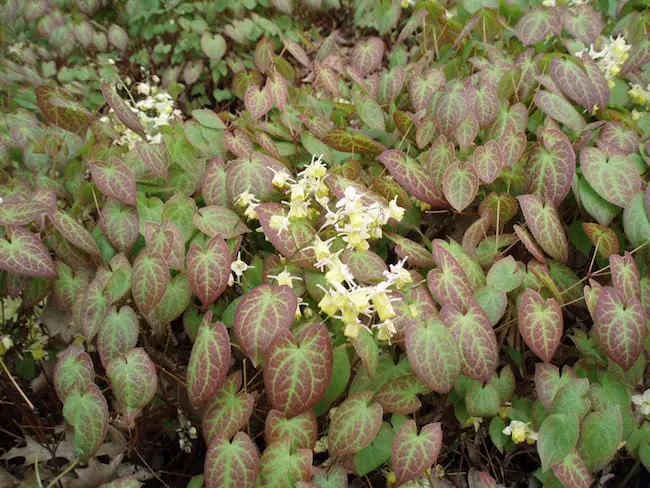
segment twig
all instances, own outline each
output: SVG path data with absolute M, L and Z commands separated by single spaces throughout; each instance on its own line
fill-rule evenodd
M 0 359 L 0 364 L 9 378 L 11 382 L 16 389 L 32 411 L 36 411 L 35 407 L 22 390 L 8 369 L 1 356 Z
M 170 488 L 158 475 L 140 454 L 137 449 L 133 449 L 133 450 L 139 458 L 153 475 L 164 487 L 169 488 Z
M 64 476 L 75 468 L 79 462 L 78 458 L 68 464 L 68 466 L 53 479 L 47 486 L 47 488 L 53 488 Z

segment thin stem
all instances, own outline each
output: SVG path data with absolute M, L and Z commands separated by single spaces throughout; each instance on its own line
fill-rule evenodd
M 32 411 L 35 411 L 36 409 L 32 402 L 28 398 L 22 390 L 8 369 L 1 356 L 0 358 L 0 364 L 12 383 L 15 388 Z
M 79 462 L 78 458 L 73 461 L 61 472 L 47 485 L 47 488 L 53 488 L 64 476 L 75 468 Z

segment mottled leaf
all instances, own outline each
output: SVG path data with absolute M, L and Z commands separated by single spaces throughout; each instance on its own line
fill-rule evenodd
M 227 245 L 223 237 L 217 234 L 202 248 L 195 244 L 191 245 L 187 255 L 187 265 L 190 288 L 199 298 L 204 306 L 214 303 L 227 287 L 232 259 Z
M 97 386 L 92 382 L 85 391 L 76 391 L 67 396 L 63 408 L 63 414 L 66 420 L 74 429 L 74 456 L 84 462 L 93 456 L 103 443 L 108 427 L 109 414 L 106 400 Z
M 372 392 L 363 392 L 349 396 L 338 408 L 332 416 L 328 431 L 329 450 L 336 455 L 354 454 L 370 444 L 379 431 L 382 419 L 382 407 L 376 403 L 371 403 Z
M 552 297 L 546 300 L 536 291 L 530 288 L 525 290 L 519 306 L 519 330 L 524 340 L 533 352 L 545 362 L 550 362 L 561 340 L 563 332 L 563 316 L 559 305 Z
M 544 203 L 538 196 L 532 195 L 520 195 L 518 198 L 525 220 L 535 239 L 547 254 L 555 259 L 562 262 L 566 262 L 568 258 L 568 242 L 563 227 L 556 210 L 550 203 Z
M 82 347 L 78 345 L 71 345 L 60 353 L 57 358 L 57 362 L 55 366 L 53 379 L 56 392 L 61 402 L 65 403 L 67 397 L 74 392 L 81 393 L 87 391 L 90 385 L 94 384 L 95 376 L 92 360 Z
M 407 420 L 400 426 L 395 435 L 392 445 L 391 463 L 396 475 L 398 485 L 422 476 L 426 470 L 435 465 L 442 446 L 442 428 L 440 423 L 432 423 L 424 425 L 418 434 L 415 421 Z
M 0 240 L 0 269 L 12 273 L 23 276 L 33 276 L 56 277 L 56 268 L 53 260 L 38 235 L 19 227 L 10 227 L 6 229 L 6 235 L 4 239 Z
M 149 253 L 144 250 L 137 257 L 133 265 L 132 290 L 133 298 L 140 312 L 146 315 L 155 308 L 164 296 L 169 280 L 169 274 L 168 267 L 162 256 L 157 253 Z
M 114 359 L 124 355 L 136 346 L 139 334 L 139 320 L 134 310 L 130 306 L 126 305 L 117 310 L 114 306 L 109 312 L 99 330 L 97 342 L 97 347 L 102 365 L 106 368 L 109 363 Z
M 466 164 L 456 161 L 445 171 L 442 182 L 443 193 L 448 202 L 457 212 L 461 212 L 472 203 L 477 194 L 480 182 L 476 171 L 472 165 Z
M 204 471 L 206 488 L 253 488 L 260 469 L 259 453 L 255 444 L 244 432 L 238 432 L 232 441 L 225 437 L 217 437 L 209 444 L 208 451 L 205 457 L 205 464 Z
M 93 181 L 94 181 L 105 196 L 119 201 L 129 205 L 136 205 L 137 192 L 136 187 L 135 175 L 128 166 L 118 159 L 113 157 L 106 161 L 93 161 L 88 164 Z
M 313 410 L 308 410 L 296 416 L 290 417 L 286 417 L 280 411 L 271 409 L 267 415 L 265 425 L 265 436 L 267 443 L 273 443 L 281 440 L 283 437 L 288 436 L 291 440 L 291 448 L 296 450 L 301 449 L 312 449 L 316 442 L 318 434 L 318 425 Z
M 203 414 L 202 425 L 203 437 L 208 445 L 217 437 L 223 437 L 230 439 L 240 430 L 244 428 L 252 415 L 255 402 L 254 395 L 245 391 L 240 391 L 242 384 L 242 373 L 238 371 L 227 377 L 223 384 L 209 402 Z

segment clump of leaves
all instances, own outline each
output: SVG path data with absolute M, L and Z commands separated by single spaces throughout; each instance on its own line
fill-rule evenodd
M 650 385 L 647 374 L 650 273 L 650 191 L 648 181 L 650 122 L 650 42 L 644 36 L 650 16 L 634 4 L 555 2 L 523 6 L 462 1 L 444 9 L 434 2 L 354 2 L 353 21 L 380 34 L 344 40 L 339 32 L 302 31 L 288 35 L 279 29 L 256 44 L 231 79 L 232 111 L 195 110 L 183 120 L 176 116 L 153 134 L 138 121 L 137 94 L 105 83 L 101 90 L 114 118 L 96 119 L 66 91 L 47 83 L 32 88 L 39 111 L 7 107 L 0 146 L 2 161 L 0 265 L 3 297 L 21 297 L 25 309 L 42 304 L 69 316 L 69 327 L 50 336 L 48 348 L 59 351 L 53 380 L 65 420 L 74 430 L 75 463 L 86 463 L 102 446 L 109 423 L 122 429 L 135 444 L 148 412 L 169 403 L 202 429 L 180 437 L 184 451 L 203 440 L 207 446 L 202 475 L 187 486 L 346 486 L 354 477 L 383 476 L 389 484 L 448 482 L 442 465 L 460 464 L 456 453 L 467 451 L 474 466 L 466 478 L 471 488 L 523 482 L 532 475 L 545 486 L 590 487 L 607 470 L 626 482 L 626 456 L 650 468 Z M 199 19 L 178 21 L 184 30 L 195 31 L 205 56 L 187 64 L 182 75 L 196 84 L 206 62 L 216 70 L 226 48 Z M 495 469 L 492 461 L 517 450 L 527 457 L 518 473 Z M 237 18 L 225 35 L 259 37 L 247 21 Z M 118 125 L 135 133 L 132 146 L 119 142 Z M 274 1 L 272 6 L 288 15 L 297 10 L 291 1 Z M 2 332 L 17 339 L 7 358 L 18 348 L 18 326 Z M 147 18 L 144 13 L 132 19 L 134 33 Z M 304 2 L 314 8 L 335 7 L 334 2 Z M 205 7 L 204 15 L 218 14 L 220 7 Z M 475 454 L 483 444 L 488 463 Z M 142 35 L 157 28 L 145 23 Z

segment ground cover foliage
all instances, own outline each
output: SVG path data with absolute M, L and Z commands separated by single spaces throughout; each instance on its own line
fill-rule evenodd
M 0 78 L 0 433 L 0 485 L 27 487 L 346 487 L 647 486 L 650 482 L 650 334 L 650 185 L 650 6 L 647 1 L 465 0 L 458 2 L 375 0 L 127 0 L 8 0 L 2 7 Z

